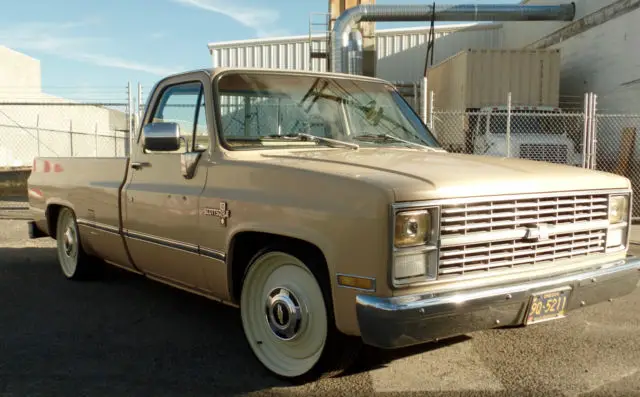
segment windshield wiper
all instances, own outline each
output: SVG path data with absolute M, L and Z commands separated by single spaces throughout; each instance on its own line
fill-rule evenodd
M 330 146 L 335 147 L 337 145 L 351 148 L 356 150 L 360 148 L 358 144 L 346 142 L 329 138 L 323 137 L 318 136 L 306 133 L 291 133 L 289 134 L 279 135 L 273 134 L 267 136 L 270 138 L 290 139 L 293 138 L 305 138 L 305 140 L 316 141 L 324 142 L 330 144 Z
M 353 136 L 353 139 L 360 140 L 367 140 L 376 139 L 389 140 L 419 147 L 419 148 L 426 149 L 437 152 L 438 150 L 434 148 L 413 142 L 394 136 L 390 134 L 361 134 Z

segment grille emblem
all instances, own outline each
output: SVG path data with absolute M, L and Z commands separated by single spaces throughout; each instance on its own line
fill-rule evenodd
M 526 232 L 525 239 L 529 240 L 540 241 L 545 241 L 549 239 L 549 225 L 545 224 L 540 224 L 533 227 L 528 227 Z

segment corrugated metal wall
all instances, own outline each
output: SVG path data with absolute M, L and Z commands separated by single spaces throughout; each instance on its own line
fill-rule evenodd
M 309 36 L 296 36 L 272 39 L 255 40 L 221 43 L 210 43 L 209 48 L 211 53 L 213 66 L 245 67 L 291 69 L 321 71 L 326 71 L 326 59 L 310 59 L 309 52 Z M 417 28 L 378 30 L 376 34 L 377 62 L 378 77 L 399 81 L 415 81 L 422 76 L 429 27 Z M 447 35 L 470 24 L 444 25 L 436 27 L 436 58 L 440 50 L 440 41 Z M 326 51 L 326 43 L 321 36 L 314 36 L 314 50 Z
M 214 67 L 234 67 L 267 68 L 288 69 L 322 71 L 326 71 L 326 61 L 322 59 L 310 59 L 308 37 L 295 37 L 278 40 L 260 41 L 256 40 L 228 44 L 217 44 L 213 43 L 209 46 Z M 321 50 L 326 51 L 326 43 L 317 42 Z

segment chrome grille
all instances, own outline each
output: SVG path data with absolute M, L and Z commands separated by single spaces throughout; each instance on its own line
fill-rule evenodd
M 520 147 L 520 158 L 541 161 L 563 164 L 567 164 L 568 150 L 567 145 L 561 144 L 562 145 L 554 144 L 522 144 Z
M 608 195 L 573 195 L 571 196 L 528 198 L 443 205 L 441 211 L 441 238 L 439 278 L 454 277 L 492 270 L 534 265 L 605 252 L 608 211 Z M 525 239 L 529 228 L 534 228 L 542 224 L 548 225 L 552 232 L 548 239 L 533 241 Z M 562 229 L 574 228 L 568 233 Z
M 578 222 L 590 222 L 600 220 L 607 220 L 608 212 L 608 195 L 585 195 L 581 196 L 544 197 L 538 198 L 470 203 L 465 203 L 457 205 L 443 205 L 441 212 L 441 236 L 446 236 L 482 232 L 490 232 L 500 230 L 513 230 L 542 223 L 553 225 L 568 224 Z

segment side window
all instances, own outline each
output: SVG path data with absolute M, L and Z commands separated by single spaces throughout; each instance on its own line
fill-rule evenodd
M 182 153 L 188 151 L 208 149 L 209 143 L 203 86 L 199 81 L 195 83 L 189 83 L 172 86 L 165 90 L 153 115 L 151 122 L 173 122 L 178 123 L 182 139 L 180 149 L 171 153 Z
M 195 133 L 195 141 L 194 150 L 205 150 L 209 148 L 209 138 L 207 126 L 207 121 L 205 104 L 204 93 L 202 93 L 200 103 L 199 102 L 194 135 Z

